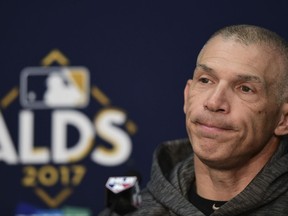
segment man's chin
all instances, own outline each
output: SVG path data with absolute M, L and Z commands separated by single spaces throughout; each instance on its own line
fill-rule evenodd
M 234 158 L 230 158 L 226 156 L 218 154 L 198 154 L 195 152 L 194 151 L 195 157 L 195 158 L 199 160 L 199 162 L 203 164 L 205 166 L 211 169 L 218 170 L 222 170 L 222 171 L 235 169 L 236 168 L 240 166 L 241 166 L 240 161 L 235 160 Z

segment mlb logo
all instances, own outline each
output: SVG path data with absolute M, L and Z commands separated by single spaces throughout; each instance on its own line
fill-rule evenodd
M 130 177 L 109 177 L 109 178 L 106 184 L 106 188 L 107 188 L 111 191 L 116 194 L 132 187 L 137 183 L 137 177 L 132 176 Z
M 35 109 L 56 108 L 82 108 L 88 105 L 89 101 L 89 86 L 89 72 L 87 68 L 83 67 L 27 67 L 21 72 L 20 85 L 20 102 L 23 107 Z

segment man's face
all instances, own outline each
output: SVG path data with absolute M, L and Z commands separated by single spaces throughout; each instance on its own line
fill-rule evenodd
M 206 45 L 201 52 L 198 58 L 196 68 L 194 72 L 193 80 L 189 80 L 185 89 L 185 99 L 184 110 L 186 114 L 186 124 L 189 137 L 191 141 L 196 156 L 202 161 L 210 166 L 226 168 L 233 166 L 241 166 L 254 158 L 270 157 L 273 152 L 278 141 L 274 132 L 281 118 L 281 105 L 277 104 L 275 92 L 275 83 L 278 79 L 280 69 L 280 65 L 279 57 L 275 57 L 274 52 L 258 45 L 251 45 L 247 46 L 230 39 L 225 40 L 218 35 Z

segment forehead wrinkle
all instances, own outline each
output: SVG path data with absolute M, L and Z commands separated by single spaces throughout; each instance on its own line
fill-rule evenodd
M 262 81 L 263 80 L 258 77 L 259 76 L 247 75 L 240 74 L 236 76 L 241 80 L 248 82 L 252 82 L 263 83 Z
M 198 63 L 196 67 L 196 68 L 200 68 L 205 71 L 208 72 L 213 72 L 214 70 L 206 65 L 204 64 L 202 64 Z
M 212 75 L 216 75 L 216 73 L 213 68 L 211 68 L 208 66 L 204 64 L 198 63 L 197 63 L 194 73 L 194 75 L 200 72 L 199 69 L 200 70 L 201 70 Z M 198 68 L 199 70 L 197 70 Z

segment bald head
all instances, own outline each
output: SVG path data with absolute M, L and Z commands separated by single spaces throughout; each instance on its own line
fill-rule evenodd
M 282 37 L 277 34 L 276 33 L 264 28 L 256 26 L 250 25 L 233 25 L 235 26 L 231 26 L 225 27 L 221 29 L 214 33 L 211 37 L 212 38 L 219 35 L 225 38 L 229 39 L 233 39 L 238 42 L 247 45 L 253 44 L 266 45 L 272 48 L 276 49 L 280 52 L 285 53 L 285 51 L 287 55 L 287 42 Z

